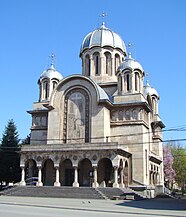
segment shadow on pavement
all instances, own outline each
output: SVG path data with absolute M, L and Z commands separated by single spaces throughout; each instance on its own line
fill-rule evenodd
M 116 205 L 123 206 L 136 208 L 140 208 L 150 210 L 148 209 L 157 210 L 178 210 L 176 211 L 183 210 L 181 211 L 186 210 L 186 199 L 177 199 L 163 198 L 159 199 L 153 198 L 155 199 L 150 199 L 134 201 L 130 201 L 119 203 Z

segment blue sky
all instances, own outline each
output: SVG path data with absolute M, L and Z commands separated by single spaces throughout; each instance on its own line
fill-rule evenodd
M 1 67 L 0 71 L 1 79 L 0 92 L 1 102 L 0 125 L 0 138 L 1 138 L 8 120 L 13 118 L 17 126 L 20 138 L 24 138 L 30 133 L 31 119 L 30 115 L 26 111 L 32 109 L 32 103 L 38 100 L 39 91 L 37 81 L 42 71 L 46 69 L 49 63 L 49 56 L 53 51 L 56 55 L 55 65 L 64 77 L 73 74 L 81 73 L 81 61 L 79 57 L 80 46 L 86 34 L 94 30 L 101 25 L 100 15 L 104 10 L 108 15 L 105 20 L 106 26 L 116 32 L 121 36 L 125 43 L 132 42 L 133 46 L 132 51 L 133 55 L 142 65 L 145 70 L 149 74 L 148 79 L 150 84 L 157 89 L 160 96 L 159 110 L 161 118 L 165 124 L 167 129 L 171 128 L 186 127 L 186 100 L 185 96 L 186 68 L 186 57 L 185 53 L 186 47 L 186 15 L 185 11 L 186 5 L 186 0 L 132 0 L 128 1 L 122 0 L 96 0 L 92 1 L 82 0 L 71 0 L 67 1 L 59 0 L 1 0 L 0 26 L 1 30 L 0 39 L 0 59 Z M 186 138 L 185 131 L 173 131 L 164 133 L 164 140 Z

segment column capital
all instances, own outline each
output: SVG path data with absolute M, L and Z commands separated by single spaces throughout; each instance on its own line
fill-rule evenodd
M 94 170 L 98 168 L 98 166 L 92 166 Z

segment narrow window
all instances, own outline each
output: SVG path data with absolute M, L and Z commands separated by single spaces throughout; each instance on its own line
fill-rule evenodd
M 48 82 L 47 81 L 43 83 L 45 84 L 43 85 L 44 87 L 43 92 L 44 90 L 44 99 L 47 100 L 49 95 L 48 91 L 49 92 Z
M 127 73 L 126 77 L 127 91 L 131 90 L 130 89 L 130 75 L 128 74 Z
M 120 57 L 117 53 L 115 56 L 115 72 L 116 72 L 120 63 Z
M 53 81 L 53 89 L 56 87 L 57 83 L 56 81 Z
M 97 52 L 93 54 L 94 66 L 94 71 L 95 75 L 98 75 L 99 74 L 99 70 L 100 66 L 99 67 L 100 61 L 99 53 Z
M 106 65 L 106 74 L 111 75 L 111 54 L 108 52 L 105 53 Z
M 99 71 L 99 59 L 97 54 L 95 62 L 95 74 L 98 75 Z
M 85 74 L 89 76 L 90 74 L 90 59 L 89 55 L 86 55 L 85 60 Z
M 136 71 L 135 76 L 135 91 L 139 91 L 139 75 Z

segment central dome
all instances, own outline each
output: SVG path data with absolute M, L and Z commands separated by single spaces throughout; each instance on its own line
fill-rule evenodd
M 101 47 L 108 46 L 115 48 L 117 48 L 124 52 L 126 55 L 126 47 L 123 41 L 119 35 L 111 30 L 105 27 L 104 22 L 101 27 L 102 28 L 97 29 L 94 31 L 88 34 L 84 39 L 81 47 L 80 54 L 86 49 L 90 49 L 91 48 L 97 46 Z

